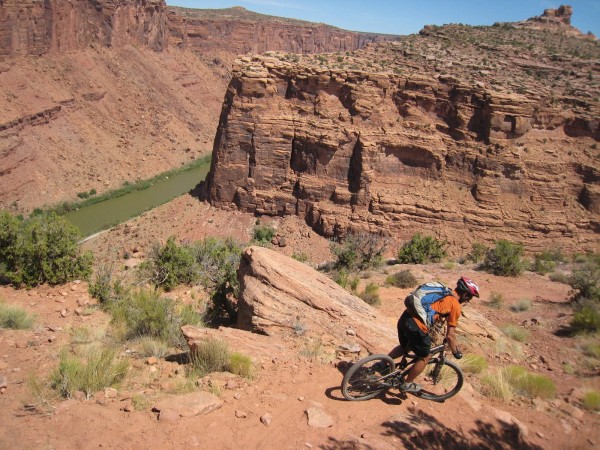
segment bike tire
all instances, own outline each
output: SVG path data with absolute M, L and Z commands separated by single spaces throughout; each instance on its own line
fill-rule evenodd
M 367 400 L 373 398 L 391 387 L 385 383 L 385 376 L 391 374 L 395 369 L 395 365 L 394 360 L 387 355 L 379 354 L 375 354 L 364 358 L 358 361 L 348 370 L 344 376 L 341 387 L 342 394 L 347 400 L 354 401 Z M 374 364 L 379 364 L 378 371 L 373 368 Z
M 452 397 L 458 393 L 462 387 L 464 382 L 464 375 L 460 367 L 453 362 L 446 360 L 444 361 L 437 379 L 433 379 L 433 372 L 440 359 L 434 358 L 429 361 L 425 369 L 421 378 L 418 382 L 422 388 L 417 395 L 424 399 L 438 402 L 442 402 Z

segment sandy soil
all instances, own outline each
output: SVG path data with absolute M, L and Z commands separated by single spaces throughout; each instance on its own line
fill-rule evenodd
M 181 391 L 185 371 L 173 355 L 148 365 L 148 359 L 126 349 L 120 355 L 131 363 L 129 379 L 114 397 L 103 391 L 90 400 L 58 399 L 47 391 L 36 397 L 31 387 L 32 376 L 44 384 L 57 365 L 60 348 L 77 348 L 73 341 L 83 326 L 99 337 L 109 324 L 107 315 L 95 307 L 84 282 L 57 287 L 42 286 L 31 291 L 0 287 L 0 298 L 37 315 L 35 329 L 26 331 L 0 330 L 0 375 L 6 379 L 7 389 L 0 397 L 0 448 L 62 449 L 121 448 L 287 448 L 360 449 L 425 448 L 518 448 L 571 449 L 596 448 L 600 443 L 600 416 L 580 408 L 581 393 L 590 386 L 600 390 L 598 362 L 585 357 L 580 350 L 585 338 L 571 338 L 559 332 L 570 321 L 571 309 L 565 305 L 569 287 L 531 272 L 512 280 L 475 271 L 471 266 L 441 264 L 409 267 L 420 280 L 436 278 L 450 283 L 462 273 L 475 279 L 481 285 L 483 299 L 470 305 L 500 327 L 509 324 L 525 324 L 530 334 L 526 343 L 500 348 L 496 341 L 459 335 L 464 352 L 484 355 L 491 367 L 515 363 L 552 379 L 557 385 L 557 398 L 546 400 L 517 397 L 507 402 L 483 395 L 480 376 L 467 375 L 467 382 L 460 394 L 442 405 L 392 393 L 366 402 L 350 402 L 343 400 L 339 387 L 348 357 L 331 358 L 327 342 L 308 351 L 304 341 L 288 342 L 289 354 L 256 360 L 254 379 L 241 379 L 219 389 L 224 406 L 208 415 L 183 418 L 174 423 L 159 421 L 151 408 L 156 401 Z M 247 242 L 256 217 L 214 209 L 192 197 L 184 196 L 85 243 L 99 255 L 99 264 L 111 263 L 125 274 L 134 272 L 124 267 L 135 265 L 154 242 L 175 235 L 180 241 L 197 239 L 207 235 L 230 235 Z M 329 258 L 329 244 L 294 218 L 274 220 L 273 224 L 288 241 L 282 252 L 305 252 L 313 265 Z M 382 303 L 378 308 L 393 324 L 403 308 L 401 300 L 408 290 L 381 286 Z M 320 406 L 333 421 L 331 428 L 317 428 L 308 425 L 306 409 Z M 365 276 L 361 283 L 373 282 L 382 285 L 387 274 L 407 267 L 391 266 Z M 505 305 L 499 310 L 485 305 L 492 292 L 502 293 Z M 509 305 L 528 298 L 532 306 L 524 312 L 512 312 Z M 172 296 L 189 302 L 194 290 L 179 288 Z M 262 424 L 260 417 L 268 413 L 273 418 L 269 425 Z M 576 374 L 566 373 L 565 364 L 573 365 Z M 124 260 L 126 252 L 134 257 Z

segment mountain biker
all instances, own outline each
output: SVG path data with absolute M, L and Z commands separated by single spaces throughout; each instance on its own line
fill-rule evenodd
M 404 383 L 399 387 L 401 391 L 414 393 L 421 390 L 420 386 L 413 381 L 424 369 L 430 358 L 431 339 L 427 325 L 417 316 L 412 316 L 406 309 L 399 319 L 397 326 L 400 345 L 396 347 L 389 353 L 390 357 L 396 359 L 412 350 L 418 358 L 408 373 Z M 438 322 L 445 319 L 447 320 L 446 338 L 454 357 L 458 359 L 462 358 L 462 354 L 458 348 L 455 331 L 461 312 L 461 305 L 474 297 L 479 297 L 479 287 L 467 277 L 461 276 L 452 294 L 445 297 L 431 304 L 431 308 L 435 311 L 434 322 Z

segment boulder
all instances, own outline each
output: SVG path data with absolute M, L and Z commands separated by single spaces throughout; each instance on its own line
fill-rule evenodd
M 241 286 L 238 304 L 238 328 L 267 335 L 289 336 L 299 329 L 321 336 L 325 334 L 333 336 L 338 345 L 345 344 L 350 340 L 371 352 L 387 352 L 397 344 L 395 326 L 375 309 L 359 298 L 349 293 L 325 275 L 298 261 L 266 248 L 253 246 L 244 250 L 238 272 L 238 276 Z M 345 332 L 349 329 L 355 330 L 355 336 L 350 336 Z

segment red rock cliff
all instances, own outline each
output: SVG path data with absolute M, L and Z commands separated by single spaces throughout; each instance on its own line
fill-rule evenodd
M 155 49 L 162 49 L 166 44 L 166 5 L 165 0 L 0 0 L 0 57 L 23 55 L 38 55 L 54 52 L 60 53 L 83 49 L 94 43 L 110 47 L 120 47 L 126 44 L 136 44 L 145 45 Z
M 382 232 L 405 240 L 419 230 L 448 240 L 454 249 L 469 250 L 473 242 L 489 242 L 501 238 L 524 242 L 532 252 L 558 245 L 570 250 L 597 249 L 600 226 L 600 171 L 597 148 L 600 137 L 598 91 L 588 86 L 584 76 L 561 79 L 560 74 L 582 63 L 584 74 L 594 66 L 582 61 L 544 63 L 515 56 L 511 49 L 494 47 L 496 69 L 474 72 L 473 65 L 486 43 L 467 52 L 459 46 L 449 51 L 423 35 L 406 42 L 375 46 L 359 60 L 318 66 L 306 59 L 295 65 L 280 57 L 240 58 L 234 68 L 234 75 L 227 93 L 213 151 L 213 166 L 206 185 L 213 204 L 268 215 L 298 214 L 323 235 L 332 236 L 354 228 Z M 449 28 L 442 33 L 461 36 L 465 30 Z M 367 71 L 339 67 L 360 63 Z M 592 52 L 598 55 L 597 44 L 586 41 Z M 383 70 L 388 61 L 396 61 L 391 70 Z M 505 32 L 497 28 L 495 40 Z M 516 30 L 507 30 L 509 39 Z M 547 75 L 553 82 L 543 82 Z

